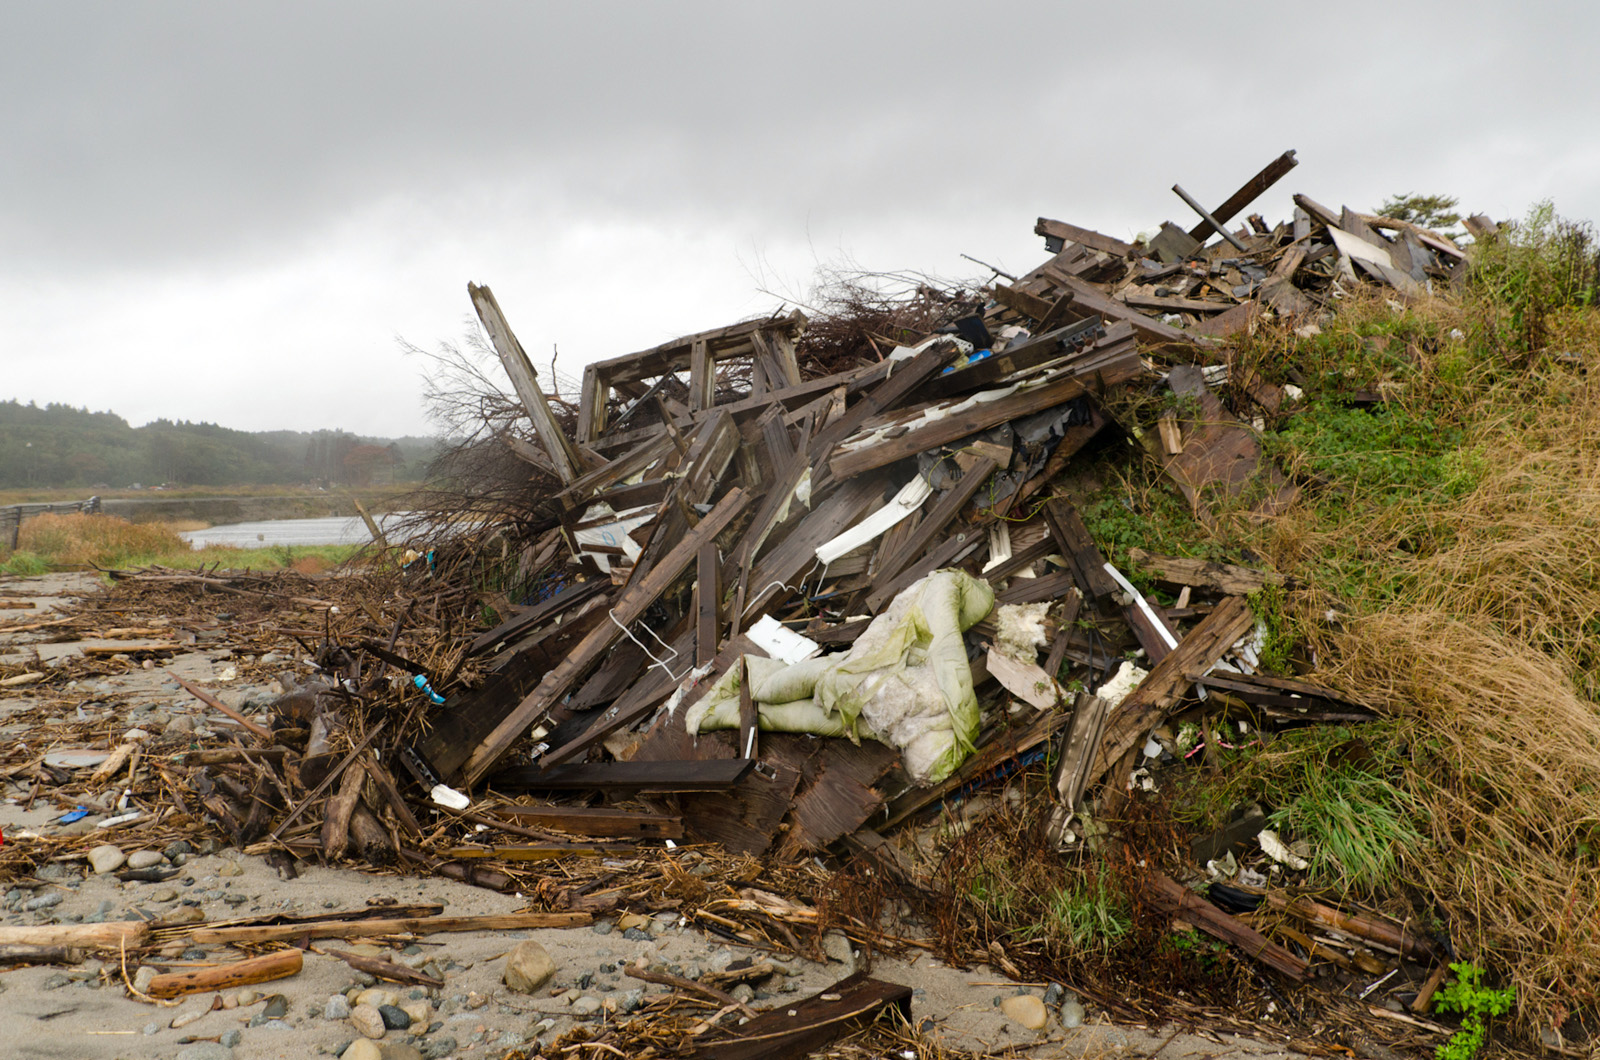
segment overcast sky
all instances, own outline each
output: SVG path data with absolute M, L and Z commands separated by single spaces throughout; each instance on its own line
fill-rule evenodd
M 154 418 L 205 420 L 247 430 L 341 428 L 365 434 L 427 433 L 420 361 L 399 348 L 460 341 L 469 326 L 468 280 L 490 285 L 537 366 L 558 346 L 561 373 L 803 298 L 816 267 L 848 260 L 867 268 L 982 277 L 961 252 L 1022 272 L 1044 257 L 1033 219 L 1046 215 L 1126 238 L 1165 219 L 1193 223 L 1172 183 L 1215 205 L 1283 149 L 1296 148 L 1301 165 L 1253 207 L 1274 221 L 1288 216 L 1292 192 L 1366 211 L 1397 191 L 1454 193 L 1468 210 L 1507 218 L 1548 197 L 1565 216 L 1600 218 L 1598 9 L 1571 3 L 874 3 L 656 3 L 195 2 L 4 2 L 0 20 L 0 397 L 114 410 L 138 425 Z

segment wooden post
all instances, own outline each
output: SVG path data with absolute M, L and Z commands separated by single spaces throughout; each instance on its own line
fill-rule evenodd
M 547 399 L 538 385 L 535 371 L 523 348 L 511 330 L 490 288 L 468 283 L 468 293 L 499 357 L 556 470 L 564 485 L 570 485 L 581 473 L 581 464 L 576 451 L 561 430 L 550 411 Z

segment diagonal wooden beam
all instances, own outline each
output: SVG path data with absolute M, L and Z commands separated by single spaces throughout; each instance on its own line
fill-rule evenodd
M 478 316 L 489 336 L 492 344 L 563 484 L 570 485 L 585 470 L 579 453 L 561 430 L 550 411 L 547 399 L 538 384 L 536 372 L 522 346 L 512 331 L 491 290 L 469 282 L 468 292 Z
M 621 638 L 625 627 L 638 620 L 644 613 L 694 561 L 702 546 L 723 530 L 746 507 L 749 497 L 741 488 L 733 489 L 642 578 L 629 582 L 610 612 L 610 620 L 601 623 L 580 642 L 571 653 L 545 675 L 536 688 L 488 735 L 469 757 L 463 769 L 463 779 L 469 786 L 477 784 L 527 731 L 542 719 L 594 663 Z

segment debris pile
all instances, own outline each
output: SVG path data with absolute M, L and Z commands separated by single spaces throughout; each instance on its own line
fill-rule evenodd
M 1131 550 L 1129 570 L 1110 563 L 1062 484 L 1075 457 L 1123 431 L 1107 407 L 1127 391 L 1170 394 L 1173 404 L 1143 445 L 1204 522 L 1224 507 L 1277 512 L 1300 488 L 1264 455 L 1253 420 L 1293 404 L 1294 388 L 1234 377 L 1222 339 L 1270 317 L 1302 329 L 1362 283 L 1413 299 L 1455 275 L 1466 255 L 1452 240 L 1403 221 L 1329 209 L 1302 195 L 1289 222 L 1229 224 L 1296 163 L 1288 151 L 1211 212 L 1190 229 L 1167 222 L 1149 242 L 1135 245 L 1057 220 L 1038 220 L 1049 260 L 976 292 L 919 291 L 917 310 L 887 327 L 808 319 L 799 310 L 715 328 L 586 367 L 576 406 L 549 397 L 489 288 L 469 285 L 470 297 L 532 430 L 500 432 L 496 443 L 521 462 L 526 498 L 515 515 L 483 520 L 446 512 L 391 578 L 316 582 L 313 590 L 219 573 L 121 572 L 125 592 L 187 593 L 197 609 L 234 600 L 316 662 L 317 674 L 251 717 L 181 676 L 174 679 L 220 713 L 233 745 L 185 752 L 164 764 L 146 813 L 212 821 L 241 847 L 285 858 L 356 858 L 528 893 L 544 916 L 584 917 L 642 899 L 593 866 L 554 877 L 529 870 L 547 859 L 609 857 L 669 842 L 716 843 L 732 854 L 772 854 L 780 864 L 832 849 L 867 855 L 911 883 L 919 876 L 885 837 L 921 812 L 1053 754 L 1051 843 L 1081 848 L 1156 760 L 1209 751 L 1226 723 L 1266 728 L 1371 719 L 1372 711 L 1333 688 L 1259 672 L 1260 631 L 1247 597 L 1284 584 L 1270 571 Z M 1439 962 L 1433 942 L 1308 901 L 1241 890 L 1234 912 L 1268 905 L 1281 916 L 1275 940 L 1170 878 L 1157 877 L 1150 901 L 1293 981 L 1304 978 L 1313 954 L 1368 972 L 1374 949 Z M 791 904 L 745 886 L 687 911 L 745 940 L 800 950 Z M 1259 819 L 1195 850 L 1198 864 L 1223 860 L 1261 830 Z M 300 922 L 232 927 L 228 938 L 260 943 L 305 934 Z M 97 767 L 102 786 L 145 751 L 133 738 Z M 906 1001 L 871 982 L 851 985 L 868 1008 Z M 1180 747 L 1173 716 L 1186 712 L 1198 734 Z M 1343 949 L 1312 936 L 1329 929 L 1359 941 Z M 1138 586 L 1170 589 L 1173 604 Z

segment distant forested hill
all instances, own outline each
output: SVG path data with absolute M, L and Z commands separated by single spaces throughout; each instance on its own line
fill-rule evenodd
M 171 482 L 185 485 L 286 484 L 312 481 L 352 485 L 418 480 L 436 448 L 436 440 L 422 437 L 365 438 L 339 430 L 243 432 L 212 424 L 159 420 L 135 429 L 113 412 L 92 412 L 60 404 L 38 405 L 13 401 L 0 402 L 0 488 L 156 484 Z

